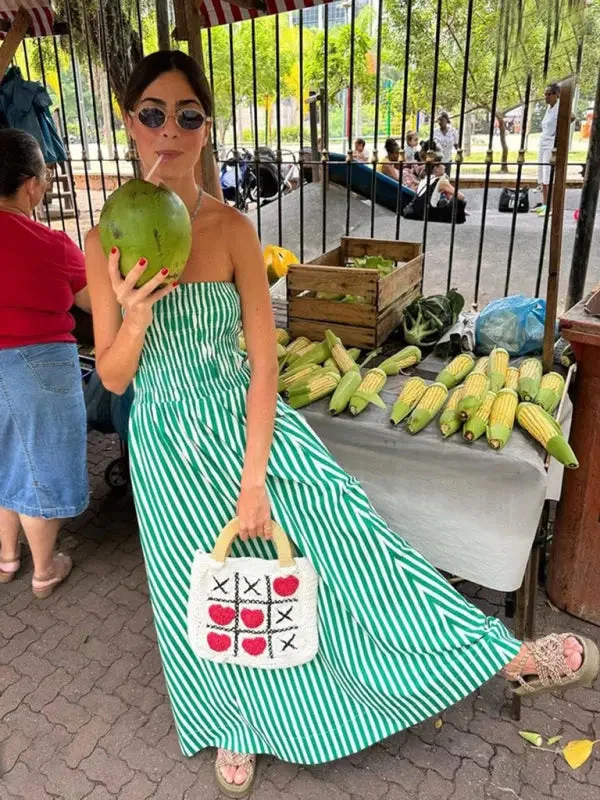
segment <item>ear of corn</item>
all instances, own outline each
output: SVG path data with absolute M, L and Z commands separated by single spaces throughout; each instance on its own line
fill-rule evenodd
M 276 328 L 276 338 L 278 343 L 284 347 L 289 344 L 290 340 L 289 333 L 285 330 L 280 328 Z
M 330 357 L 324 362 L 323 367 L 326 371 L 331 372 L 340 376 L 341 378 L 341 373 L 334 359 Z
M 515 389 L 505 388 L 498 392 L 492 406 L 487 426 L 487 439 L 490 446 L 496 450 L 500 450 L 505 446 L 509 439 L 514 425 L 515 415 L 519 400 Z
M 347 352 L 351 359 L 356 362 L 359 356 L 360 356 L 361 350 L 358 348 L 351 348 L 347 350 Z
M 508 351 L 503 348 L 498 347 L 493 349 L 489 356 L 488 369 L 488 376 L 490 380 L 490 390 L 495 393 L 504 387 L 510 358 Z
M 379 366 L 388 376 L 392 375 L 396 375 L 402 370 L 419 363 L 422 357 L 422 354 L 419 348 L 411 345 L 403 349 L 397 353 L 384 360 Z
M 330 330 L 325 330 L 326 342 L 330 350 L 330 354 L 334 359 L 342 374 L 352 370 L 359 370 L 358 366 L 345 348 L 340 339 Z
M 478 439 L 485 433 L 487 424 L 496 395 L 494 392 L 488 390 L 483 401 L 470 418 L 464 423 L 463 434 L 464 439 L 470 442 L 474 442 Z
M 540 360 L 536 358 L 528 358 L 523 361 L 519 367 L 518 393 L 521 399 L 526 402 L 533 402 L 539 390 L 541 382 L 543 368 Z
M 532 403 L 523 402 L 519 404 L 516 414 L 519 425 L 525 430 L 545 448 L 547 452 L 555 458 L 567 468 L 574 469 L 579 466 L 576 456 L 563 434 L 560 426 L 556 420 L 541 407 Z
M 243 333 L 238 334 L 238 345 L 240 350 L 244 352 L 246 351 L 246 342 Z
M 437 382 L 430 385 L 422 395 L 407 422 L 407 430 L 412 434 L 417 433 L 429 424 L 441 409 L 448 394 L 448 389 L 444 384 Z
M 446 405 L 439 419 L 439 425 L 442 435 L 447 438 L 455 433 L 460 429 L 462 422 L 458 410 L 458 405 L 463 393 L 463 388 L 462 386 L 455 389 L 450 396 Z
M 509 367 L 506 372 L 504 388 L 510 388 L 517 392 L 518 388 L 519 370 L 517 367 Z
M 290 358 L 290 364 L 295 367 L 302 366 L 313 363 L 322 364 L 331 356 L 329 345 L 325 342 L 313 343 L 304 350 L 299 351 Z
M 344 375 L 339 382 L 331 399 L 329 406 L 329 410 L 332 415 L 337 415 L 343 412 L 347 407 L 351 398 L 358 389 L 362 381 L 362 379 L 359 371 L 351 370 Z
M 540 406 L 551 415 L 557 407 L 563 394 L 565 383 L 563 376 L 555 372 L 550 372 L 542 377 L 539 390 L 535 398 L 535 403 Z
M 284 346 L 279 343 L 278 342 L 276 346 L 277 348 L 277 356 L 279 361 L 283 360 L 287 356 L 287 352 Z
M 278 383 L 278 391 L 281 392 L 287 391 L 292 385 L 299 383 L 306 382 L 309 376 L 320 370 L 320 366 L 314 364 L 292 369 L 280 376 Z
M 380 392 L 383 388 L 387 379 L 385 372 L 378 368 L 373 368 L 367 372 L 357 389 L 353 394 L 350 400 L 350 411 L 353 416 L 360 414 L 367 406 L 370 402 L 385 408 L 385 405 L 378 396 Z
M 306 337 L 301 336 L 297 338 L 288 344 L 286 349 L 290 354 L 295 353 L 302 349 L 303 349 L 312 344 L 310 340 Z
M 404 419 L 414 408 L 425 391 L 427 387 L 423 379 L 415 376 L 408 379 L 404 385 L 392 409 L 390 420 L 392 424 L 396 425 Z
M 464 384 L 463 393 L 458 406 L 458 411 L 460 416 L 463 421 L 470 417 L 482 403 L 489 388 L 489 380 L 486 374 L 479 371 L 473 370 L 468 376 Z
M 329 395 L 334 391 L 340 380 L 338 376 L 325 372 L 321 369 L 314 377 L 305 384 L 292 392 L 289 392 L 289 404 L 293 409 L 298 409 L 317 401 Z
M 435 380 L 444 384 L 450 389 L 460 383 L 473 370 L 475 363 L 475 359 L 469 354 L 465 353 L 457 356 L 443 369 L 440 371 Z
M 478 359 L 473 369 L 473 372 L 478 373 L 482 373 L 487 375 L 488 366 L 489 362 L 489 356 L 485 356 Z

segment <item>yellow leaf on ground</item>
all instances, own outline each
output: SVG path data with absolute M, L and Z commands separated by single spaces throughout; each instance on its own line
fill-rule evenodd
M 562 751 L 566 761 L 572 769 L 576 769 L 582 766 L 588 759 L 592 752 L 594 741 L 586 739 L 574 740 L 567 743 Z
M 439 730 L 443 725 L 443 720 L 438 718 L 435 722 L 434 724 L 435 728 Z

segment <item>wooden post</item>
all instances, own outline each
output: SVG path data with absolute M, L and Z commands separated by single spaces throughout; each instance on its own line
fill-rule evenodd
M 12 61 L 31 24 L 31 17 L 29 13 L 25 8 L 21 7 L 18 11 L 14 18 L 10 29 L 0 47 L 0 81 L 2 80 Z
M 572 81 L 568 81 L 561 88 L 559 113 L 556 139 L 557 143 L 556 152 L 555 180 L 553 189 L 549 263 L 546 297 L 546 310 L 543 351 L 544 371 L 552 370 L 558 300 L 558 289 L 560 268 L 567 169 L 573 86 Z
M 168 0 L 155 0 L 155 5 L 157 21 L 157 25 L 158 45 L 160 50 L 170 50 L 169 17 Z

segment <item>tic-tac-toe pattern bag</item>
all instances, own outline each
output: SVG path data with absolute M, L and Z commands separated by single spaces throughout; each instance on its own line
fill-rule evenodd
M 236 518 L 223 529 L 212 552 L 197 551 L 192 567 L 188 612 L 188 637 L 191 647 L 198 657 L 212 661 L 265 669 L 288 668 L 306 663 L 314 658 L 318 649 L 317 608 L 318 576 L 307 558 L 294 558 L 290 540 L 278 524 L 272 523 L 273 538 L 279 558 L 271 560 L 247 557 L 229 558 L 232 543 L 239 532 L 239 523 Z

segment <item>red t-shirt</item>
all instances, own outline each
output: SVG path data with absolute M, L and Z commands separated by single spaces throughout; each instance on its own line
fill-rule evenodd
M 1 272 L 0 295 L 0 349 L 56 342 L 75 342 L 71 333 L 75 323 L 69 311 L 74 302 L 74 297 L 86 284 L 84 254 L 65 233 L 52 230 L 36 221 L 16 213 L 0 211 L 0 262 Z

